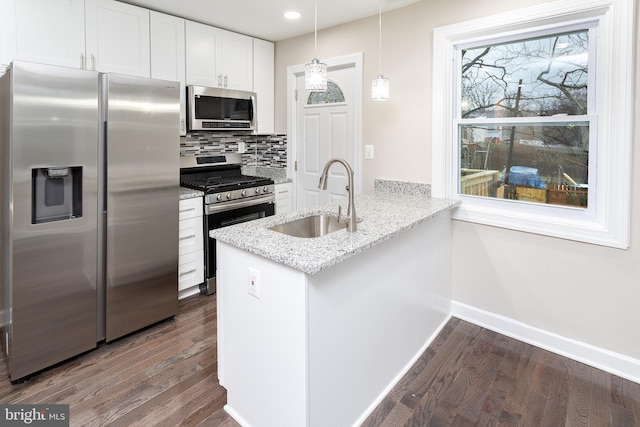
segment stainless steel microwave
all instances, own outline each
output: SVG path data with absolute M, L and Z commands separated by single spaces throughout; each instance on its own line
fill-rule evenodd
M 239 91 L 226 89 L 197 86 L 187 86 L 188 114 L 188 131 L 253 131 L 257 130 L 256 96 L 254 92 Z

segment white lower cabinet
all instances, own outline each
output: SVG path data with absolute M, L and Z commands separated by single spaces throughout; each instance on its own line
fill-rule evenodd
M 292 211 L 293 207 L 293 200 L 292 183 L 284 183 L 275 185 L 275 213 L 277 214 L 284 213 Z
M 179 298 L 182 298 L 199 293 L 199 285 L 204 282 L 204 247 L 203 214 L 203 201 L 201 197 L 180 200 L 179 229 L 179 249 L 178 272 L 178 286 Z

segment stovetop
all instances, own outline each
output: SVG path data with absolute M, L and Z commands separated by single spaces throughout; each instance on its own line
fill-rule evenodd
M 240 174 L 236 173 L 223 175 L 218 172 L 213 171 L 181 175 L 180 184 L 186 187 L 196 189 L 203 191 L 207 194 L 244 189 L 255 187 L 261 187 L 275 184 L 273 180 L 266 178 Z
M 273 198 L 275 188 L 273 179 L 241 174 L 241 167 L 242 161 L 240 153 L 226 153 L 220 154 L 196 157 L 197 156 L 181 157 L 180 182 L 181 186 L 205 192 L 205 204 L 210 205 L 216 204 L 227 205 L 232 202 L 250 203 L 253 199 L 256 203 L 262 202 L 267 198 Z

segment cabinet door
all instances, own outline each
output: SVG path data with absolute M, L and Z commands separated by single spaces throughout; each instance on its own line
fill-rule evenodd
M 150 77 L 149 10 L 112 0 L 87 0 L 85 5 L 86 27 L 86 44 L 87 68 L 105 72 L 112 72 L 145 77 Z
M 222 39 L 222 30 L 209 26 L 190 21 L 186 21 L 186 81 L 188 85 L 196 85 L 212 87 L 222 87 L 222 74 L 221 69 L 222 57 L 221 53 Z
M 9 64 L 13 59 L 79 68 L 83 68 L 85 48 L 84 15 L 84 0 L 0 0 L 0 64 Z
M 254 84 L 254 90 L 257 95 L 258 129 L 258 134 L 269 134 L 274 133 L 274 43 L 258 39 L 254 39 L 253 44 L 254 60 L 253 64 L 254 68 L 253 74 Z
M 151 63 L 151 77 L 159 79 L 175 81 L 180 82 L 180 135 L 186 135 L 186 100 L 185 87 L 186 83 L 185 66 L 186 61 L 185 52 L 185 19 L 152 11 L 150 13 L 150 41 Z
M 223 30 L 222 33 L 222 55 L 223 87 L 230 89 L 238 90 L 253 91 L 253 38 L 244 35 Z

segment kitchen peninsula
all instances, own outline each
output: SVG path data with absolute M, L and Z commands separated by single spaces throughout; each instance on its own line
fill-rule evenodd
M 423 351 L 447 320 L 450 312 L 450 211 L 458 203 L 430 197 L 427 185 L 377 180 L 375 194 L 356 197 L 359 229 L 352 233 L 342 229 L 318 238 L 297 238 L 268 228 L 320 212 L 337 213 L 337 203 L 212 230 L 209 235 L 217 240 L 218 254 L 218 351 L 220 384 L 228 390 L 226 410 L 241 424 L 255 426 L 347 426 L 361 423 Z

